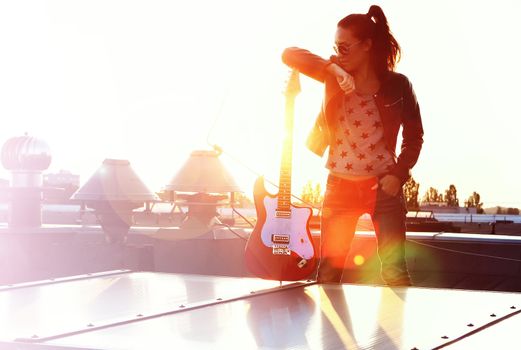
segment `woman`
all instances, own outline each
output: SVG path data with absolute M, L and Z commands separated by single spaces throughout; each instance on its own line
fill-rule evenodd
M 394 72 L 395 65 L 400 56 L 400 47 L 390 30 L 385 15 L 380 7 L 372 5 L 367 14 L 351 14 L 339 21 L 335 37 L 335 54 L 327 60 L 300 48 L 287 48 L 283 54 L 283 61 L 291 67 L 325 84 L 325 95 L 321 111 L 307 140 L 307 146 L 320 157 L 329 146 L 327 166 L 329 170 L 321 221 L 321 258 L 317 280 L 322 283 L 340 283 L 346 257 L 352 241 L 358 219 L 364 212 L 371 215 L 377 237 L 382 279 L 389 285 L 411 285 L 405 258 L 405 223 L 406 211 L 402 188 L 419 156 L 423 141 L 423 131 L 419 106 L 410 82 L 404 75 Z M 400 152 L 396 156 L 395 151 L 400 125 L 403 129 Z

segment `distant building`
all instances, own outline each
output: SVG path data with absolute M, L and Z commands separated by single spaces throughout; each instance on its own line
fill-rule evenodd
M 422 202 L 420 205 L 420 211 L 432 211 L 433 213 L 468 214 L 477 214 L 477 208 L 473 207 L 472 208 L 462 207 L 458 207 L 448 206 L 446 202 Z
M 65 170 L 61 170 L 57 173 L 43 174 L 43 185 L 44 189 L 43 196 L 45 202 L 59 202 L 61 203 L 69 201 L 70 198 L 75 191 L 79 188 L 80 184 L 80 176 Z
M 69 171 L 61 170 L 57 173 L 45 174 L 43 177 L 43 182 L 44 186 L 53 187 L 61 187 L 59 188 L 74 187 L 79 188 L 80 182 L 80 176 L 73 174 Z

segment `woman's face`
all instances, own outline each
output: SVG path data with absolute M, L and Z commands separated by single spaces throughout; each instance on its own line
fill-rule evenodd
M 359 69 L 362 65 L 367 63 L 369 59 L 369 53 L 371 46 L 371 40 L 361 40 L 356 37 L 351 30 L 338 27 L 335 37 L 335 45 L 334 47 L 341 67 L 348 72 L 351 73 Z

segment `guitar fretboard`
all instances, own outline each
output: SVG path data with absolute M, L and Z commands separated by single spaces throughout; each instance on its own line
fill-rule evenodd
M 292 166 L 293 131 L 294 96 L 286 96 L 285 117 L 285 136 L 283 146 L 283 151 L 281 161 L 279 181 L 279 188 L 277 208 L 277 212 L 283 217 L 291 217 L 291 188 Z

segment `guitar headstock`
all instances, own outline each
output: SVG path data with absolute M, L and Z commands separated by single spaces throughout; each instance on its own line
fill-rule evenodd
M 286 88 L 284 93 L 286 97 L 294 97 L 300 93 L 301 89 L 299 77 L 299 71 L 295 69 L 293 69 L 290 74 L 289 78 L 287 82 Z

